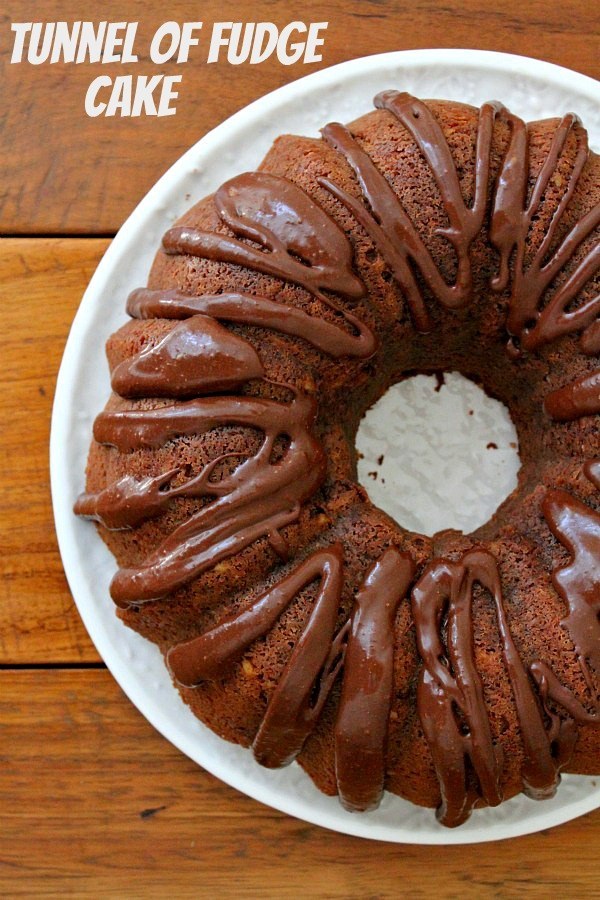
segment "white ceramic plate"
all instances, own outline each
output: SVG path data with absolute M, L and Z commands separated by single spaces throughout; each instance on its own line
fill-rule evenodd
M 125 321 L 124 303 L 129 290 L 146 283 L 149 267 L 164 231 L 195 201 L 209 193 L 234 174 L 257 166 L 275 136 L 283 132 L 313 135 L 329 120 L 347 121 L 370 109 L 374 94 L 385 88 L 401 88 L 419 96 L 462 100 L 477 105 L 489 99 L 500 99 L 525 119 L 538 119 L 573 110 L 580 114 L 590 133 L 592 146 L 600 147 L 600 84 L 577 73 L 531 59 L 502 54 L 462 50 L 428 50 L 391 53 L 351 61 L 300 79 L 251 104 L 211 132 L 183 155 L 149 192 L 120 230 L 97 269 L 80 306 L 67 343 L 57 383 L 51 433 L 51 479 L 57 534 L 68 580 L 82 618 L 98 650 L 123 690 L 148 720 L 174 745 L 209 771 L 246 794 L 294 816 L 342 832 L 373 839 L 429 844 L 478 842 L 529 833 L 561 823 L 600 806 L 600 790 L 594 779 L 567 775 L 555 799 L 539 804 L 520 796 L 494 810 L 477 811 L 463 827 L 451 831 L 438 825 L 431 810 L 424 810 L 387 794 L 379 810 L 362 816 L 345 812 L 336 800 L 321 795 L 297 765 L 272 773 L 255 764 L 250 753 L 220 740 L 198 722 L 177 696 L 157 649 L 117 621 L 107 588 L 116 564 L 91 525 L 72 515 L 72 504 L 82 487 L 93 418 L 103 407 L 110 388 L 103 347 L 107 336 Z

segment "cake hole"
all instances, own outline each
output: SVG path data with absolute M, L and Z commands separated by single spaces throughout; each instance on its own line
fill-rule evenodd
M 443 529 L 452 528 L 468 533 L 484 524 L 516 486 L 520 464 L 517 433 L 507 408 L 502 403 L 487 396 L 481 388 L 457 372 L 446 373 L 442 384 L 436 376 L 417 375 L 395 385 L 370 409 L 361 422 L 357 435 L 358 477 L 373 502 L 405 528 L 431 535 Z

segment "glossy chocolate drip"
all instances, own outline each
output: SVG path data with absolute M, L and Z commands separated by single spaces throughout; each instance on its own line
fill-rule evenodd
M 442 130 L 427 107 L 409 94 L 390 91 L 377 95 L 375 105 L 394 114 L 412 135 L 432 170 L 441 195 L 450 226 L 437 231 L 451 243 L 457 258 L 457 273 L 455 283 L 449 286 L 443 279 L 431 255 L 389 183 L 357 141 L 344 126 L 333 122 L 322 130 L 323 138 L 345 158 L 354 171 L 370 209 L 327 178 L 320 182 L 350 210 L 374 241 L 404 292 L 417 330 L 424 332 L 431 331 L 432 323 L 412 266 L 417 266 L 432 293 L 443 306 L 452 309 L 463 307 L 472 299 L 472 274 L 469 256 L 470 245 L 482 226 L 488 198 L 489 162 L 494 119 L 500 107 L 496 104 L 484 104 L 480 113 L 476 150 L 474 200 L 469 209 L 462 196 L 456 168 Z
M 110 530 L 118 530 L 136 527 L 144 520 L 160 515 L 170 500 L 170 493 L 164 489 L 179 470 L 175 469 L 153 478 L 147 477 L 140 479 L 127 475 L 98 493 L 84 493 L 79 496 L 74 507 L 75 514 L 96 520 Z
M 283 177 L 256 172 L 241 175 L 225 183 L 215 194 L 215 205 L 220 217 L 235 234 L 259 244 L 263 250 L 224 235 L 185 226 L 171 228 L 163 238 L 163 249 L 168 253 L 184 253 L 210 259 L 237 264 L 299 284 L 314 295 L 322 297 L 321 290 L 328 290 L 356 300 L 365 295 L 364 286 L 353 272 L 351 246 L 344 232 L 303 190 Z
M 554 535 L 572 555 L 569 563 L 554 570 L 552 578 L 555 588 L 568 606 L 569 614 L 561 623 L 567 630 L 573 642 L 577 655 L 583 663 L 588 662 L 600 676 L 600 625 L 598 618 L 600 611 L 600 514 L 564 490 L 548 490 L 542 505 L 543 513 Z M 598 473 L 598 461 L 590 463 L 589 471 L 594 482 Z
M 229 331 L 212 318 L 204 315 L 195 315 L 177 326 L 154 346 L 147 347 L 136 355 L 120 363 L 112 373 L 111 383 L 114 391 L 125 398 L 154 397 L 186 397 L 238 389 L 246 381 L 264 376 L 263 367 L 255 350 L 248 342 Z
M 564 709 L 570 718 L 560 724 L 566 738 L 565 743 L 573 748 L 575 744 L 576 734 L 574 727 L 575 722 L 584 725 L 600 726 L 600 709 L 596 700 L 596 709 L 595 713 L 590 713 L 558 679 L 550 667 L 545 663 L 535 660 L 530 667 L 531 674 L 538 687 L 540 697 L 546 714 L 552 721 L 550 733 L 558 733 L 557 723 L 558 717 L 551 710 L 548 703 L 549 699 Z M 565 763 L 571 753 L 567 755 L 563 751 L 562 755 Z
M 287 765 L 298 755 L 320 712 L 343 662 L 343 641 L 333 641 L 343 581 L 343 558 L 341 544 L 336 544 L 326 550 L 316 551 L 246 609 L 223 620 L 219 625 L 197 638 L 173 647 L 166 656 L 172 673 L 181 685 L 193 686 L 204 680 L 213 680 L 223 678 L 252 642 L 268 633 L 295 596 L 317 578 L 321 579 L 319 591 L 308 620 L 271 698 L 253 744 L 255 756 L 262 765 L 273 767 Z
M 588 326 L 581 336 L 580 341 L 580 346 L 583 353 L 591 356 L 600 354 L 600 320 Z
M 143 319 L 154 318 L 181 319 L 199 314 L 226 321 L 257 326 L 301 338 L 334 358 L 348 357 L 369 358 L 377 348 L 377 342 L 373 332 L 356 317 L 349 312 L 343 311 L 344 318 L 358 333 L 352 334 L 325 320 L 311 316 L 299 309 L 262 297 L 239 293 L 227 293 L 211 295 L 191 296 L 175 290 L 163 291 L 152 291 L 148 289 L 137 289 L 128 297 L 127 310 L 132 317 Z
M 583 469 L 585 475 L 592 484 L 600 491 L 600 459 L 590 459 L 585 462 Z
M 335 729 L 335 760 L 337 784 L 340 800 L 345 808 L 351 810 L 375 809 L 379 804 L 383 793 L 385 777 L 385 758 L 389 718 L 393 688 L 394 623 L 398 605 L 405 597 L 415 571 L 415 564 L 411 556 L 391 546 L 370 569 L 356 597 L 351 622 L 351 631 L 346 649 L 342 690 Z
M 271 768 L 287 765 L 296 757 L 319 717 L 332 686 L 343 664 L 345 627 L 334 642 L 333 636 L 339 609 L 343 579 L 343 557 L 341 545 L 335 545 L 321 562 L 325 578 L 311 616 L 285 668 L 272 697 L 253 743 L 254 756 L 261 765 Z
M 466 758 L 470 759 L 478 778 L 481 794 L 489 806 L 496 806 L 503 800 L 500 788 L 501 764 L 494 746 L 485 704 L 481 680 L 475 666 L 472 615 L 472 590 L 475 581 L 487 583 L 487 571 L 483 570 L 479 558 L 483 554 L 466 554 L 459 563 L 443 560 L 432 561 L 426 569 L 412 592 L 413 617 L 415 622 L 417 644 L 423 664 L 417 691 L 417 706 L 423 729 L 430 748 L 441 791 L 441 803 L 436 816 L 445 825 L 453 828 L 466 820 L 478 797 L 476 790 L 469 785 Z M 442 640 L 443 623 L 447 616 L 446 647 Z
M 238 552 L 257 539 L 295 520 L 299 513 L 299 506 L 317 490 L 325 477 L 326 461 L 321 446 L 313 435 L 316 406 L 313 399 L 300 394 L 288 405 L 265 399 L 225 397 L 204 398 L 151 410 L 131 410 L 101 413 L 94 424 L 95 440 L 117 447 L 122 453 L 144 447 L 158 448 L 175 436 L 201 434 L 221 425 L 247 425 L 265 433 L 262 445 L 254 456 L 246 460 L 227 478 L 215 484 L 204 481 L 202 488 L 207 495 L 218 494 L 217 499 L 197 512 L 168 536 L 141 566 L 119 570 L 113 579 L 111 593 L 117 605 L 123 606 L 165 596 L 221 560 Z M 290 444 L 282 459 L 274 464 L 270 460 L 274 444 L 278 436 L 288 436 Z
M 174 487 L 170 482 L 183 470 L 175 468 L 156 477 L 137 479 L 132 476 L 126 476 L 97 493 L 83 493 L 78 499 L 75 505 L 75 513 L 96 520 L 110 530 L 118 530 L 135 527 L 150 518 L 160 515 L 168 506 L 172 500 L 178 497 L 194 498 L 223 496 L 230 489 L 228 480 L 217 482 L 210 481 L 211 476 L 218 465 L 226 460 L 245 455 L 238 453 L 226 453 L 216 458 L 202 468 L 198 474 Z
M 547 413 L 556 421 L 571 421 L 580 417 L 600 413 L 600 369 L 570 383 L 546 396 L 544 400 L 544 407 Z
M 589 155 L 587 135 L 576 116 L 571 114 L 564 117 L 557 128 L 547 156 L 536 180 L 530 199 L 526 199 L 529 168 L 527 132 L 523 121 L 503 109 L 502 116 L 511 128 L 510 141 L 498 178 L 490 226 L 490 239 L 501 255 L 500 273 L 491 285 L 498 290 L 506 289 L 510 277 L 509 262 L 514 250 L 514 266 L 507 329 L 518 341 L 518 348 L 532 350 L 562 335 L 587 328 L 592 325 L 600 312 L 600 297 L 595 297 L 569 312 L 568 307 L 588 281 L 600 269 L 600 245 L 595 245 L 576 266 L 545 306 L 539 309 L 545 293 L 554 279 L 569 262 L 581 244 L 600 223 L 600 204 L 595 207 L 578 220 L 557 247 L 553 249 L 555 238 Z M 526 262 L 527 241 L 529 233 L 572 130 L 576 132 L 579 146 L 565 190 L 554 211 L 550 225 L 532 258 Z M 584 332 L 581 340 L 587 344 L 589 339 Z
M 526 206 L 528 175 L 528 144 L 527 129 L 524 121 L 503 108 L 503 118 L 509 125 L 511 131 L 509 143 L 496 182 L 490 229 L 490 240 L 500 254 L 500 265 L 498 274 L 491 284 L 493 289 L 500 291 L 506 289 L 510 280 L 510 261 L 522 223 L 523 210 Z
M 547 709 L 551 727 L 546 727 L 539 704 L 509 628 L 496 561 L 488 551 L 474 550 L 465 554 L 459 562 L 432 561 L 413 590 L 413 607 L 418 647 L 424 663 L 418 690 L 418 707 L 424 731 L 429 742 L 443 800 L 437 815 L 444 825 L 455 826 L 464 821 L 481 796 L 490 806 L 501 802 L 501 763 L 497 749 L 493 743 L 480 678 L 475 667 L 471 610 L 473 587 L 476 581 L 491 595 L 495 606 L 503 657 L 514 696 L 523 745 L 522 779 L 524 792 L 533 799 L 544 799 L 553 795 L 560 780 L 559 771 L 571 755 L 576 736 L 571 720 L 562 721 Z M 469 758 L 479 783 L 478 787 L 469 786 L 464 758 Z M 561 704 L 565 693 L 558 690 L 556 677 L 544 682 L 551 683 L 553 700 Z M 569 697 L 565 708 L 570 712 L 577 707 L 577 701 Z M 446 649 L 440 637 L 446 612 Z M 539 674 L 551 670 L 538 662 L 534 671 Z
M 266 534 L 280 557 L 285 557 L 285 544 L 277 529 L 297 519 L 300 505 L 322 484 L 326 464 L 320 447 L 310 432 L 317 409 L 297 397 L 289 407 L 269 401 L 207 398 L 156 410 L 136 410 L 100 414 L 93 429 L 96 440 L 126 452 L 143 447 L 158 448 L 174 437 L 199 434 L 225 424 L 249 425 L 265 432 L 264 445 L 256 456 L 242 463 L 231 477 L 215 486 L 205 472 L 176 489 L 163 491 L 158 498 L 133 482 L 121 486 L 120 507 L 135 508 L 136 522 L 155 514 L 175 496 L 214 496 L 218 498 L 176 529 L 138 569 L 121 569 L 112 582 L 111 593 L 118 606 L 165 596 L 210 566 Z M 195 393 L 224 390 L 264 373 L 254 348 L 216 323 L 217 312 L 232 320 L 279 326 L 285 318 L 282 330 L 308 336 L 311 325 L 315 342 L 341 356 L 345 351 L 367 357 L 375 350 L 374 336 L 349 313 L 345 319 L 359 331 L 356 336 L 294 310 L 286 317 L 286 309 L 265 299 L 232 295 L 192 298 L 173 292 L 160 293 L 138 292 L 131 300 L 132 314 L 145 315 L 152 310 L 190 318 L 154 347 L 119 365 L 113 375 L 113 387 L 126 396 L 188 396 Z M 362 296 L 363 288 L 351 271 L 351 248 L 338 226 L 299 189 L 287 180 L 259 174 L 236 178 L 218 191 L 215 200 L 221 218 L 240 235 L 266 246 L 266 253 L 235 240 L 235 253 L 258 254 L 260 271 L 267 256 L 286 271 L 279 273 L 299 281 L 321 298 L 320 288 L 335 289 L 349 296 Z M 110 489 L 85 499 L 85 509 L 104 510 L 103 521 L 110 520 Z M 282 462 L 273 465 L 268 461 L 277 436 L 290 437 L 291 444 Z M 176 251 L 174 232 L 165 237 L 165 245 Z
M 541 800 L 553 797 L 560 781 L 560 771 L 571 756 L 577 734 L 570 720 L 563 721 L 556 715 L 552 714 L 545 704 L 546 698 L 542 691 L 541 698 L 551 726 L 546 726 L 530 681 L 511 633 L 504 605 L 501 585 L 496 561 L 490 553 L 478 552 L 478 561 L 487 579 L 482 583 L 490 593 L 494 601 L 504 661 L 512 688 L 520 728 L 523 751 L 521 774 L 523 792 L 532 799 Z

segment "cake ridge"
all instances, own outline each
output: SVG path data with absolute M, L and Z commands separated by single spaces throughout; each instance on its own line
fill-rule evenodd
M 545 799 L 555 795 L 561 769 L 569 760 L 577 737 L 573 720 L 589 723 L 591 719 L 571 703 L 568 709 L 574 716 L 561 720 L 544 705 L 544 711 L 550 720 L 550 729 L 545 725 L 541 709 L 512 636 L 505 611 L 497 563 L 490 552 L 476 548 L 466 553 L 456 562 L 443 559 L 431 561 L 412 592 L 417 641 L 423 662 L 418 691 L 419 712 L 432 752 L 443 798 L 436 814 L 442 824 L 452 828 L 465 822 L 474 806 L 482 799 L 490 806 L 496 806 L 504 800 L 501 788 L 502 756 L 493 742 L 481 681 L 475 665 L 471 613 L 474 584 L 479 583 L 493 597 L 501 641 L 501 649 L 513 693 L 522 735 L 524 758 L 521 773 L 524 793 L 532 799 Z M 477 777 L 477 787 L 469 784 L 467 759 L 471 762 Z M 447 617 L 445 650 L 440 635 L 443 615 Z M 546 677 L 546 685 L 555 684 L 557 679 Z M 533 670 L 540 676 L 540 664 Z M 555 691 L 551 699 L 560 700 Z
M 387 91 L 376 96 L 374 105 L 391 113 L 409 130 L 431 167 L 449 220 L 449 227 L 437 229 L 437 233 L 445 237 L 452 245 L 458 260 L 456 280 L 453 285 L 447 284 L 441 276 L 427 249 L 391 187 L 370 158 L 344 126 L 334 123 L 322 129 L 323 138 L 344 157 L 356 174 L 363 193 L 369 204 L 370 212 L 351 196 L 327 178 L 320 182 L 351 211 L 377 244 L 405 293 L 417 330 L 425 333 L 432 329 L 432 322 L 409 261 L 416 265 L 438 301 L 447 309 L 457 309 L 470 303 L 472 288 L 471 264 L 469 256 L 470 245 L 482 226 L 487 206 L 489 162 L 494 117 L 500 112 L 500 104 L 485 104 L 480 111 L 476 151 L 474 200 L 468 208 L 463 199 L 454 162 L 440 128 L 425 104 L 406 93 Z

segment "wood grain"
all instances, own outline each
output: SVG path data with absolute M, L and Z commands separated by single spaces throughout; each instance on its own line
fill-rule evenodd
M 186 759 L 148 725 L 125 699 L 107 671 L 0 672 L 0 713 L 6 754 L 0 767 L 0 789 L 3 800 L 2 840 L 0 844 L 0 892 L 1 896 L 154 897 L 266 897 L 377 898 L 414 897 L 509 898 L 562 896 L 583 898 L 597 896 L 598 863 L 595 850 L 600 834 L 600 811 L 539 835 L 489 845 L 430 848 L 368 842 L 326 831 L 271 810 L 223 785 Z
M 293 7 L 281 0 L 256 5 L 248 0 L 237 0 L 224 7 L 220 0 L 206 0 L 200 5 L 184 0 L 171 0 L 168 7 L 145 0 L 119 0 L 102 4 L 102 18 L 111 21 L 139 21 L 136 65 L 9 65 L 13 42 L 10 21 L 31 21 L 32 12 L 25 13 L 22 0 L 5 0 L 0 18 L 1 96 L 10 98 L 0 113 L 0 154 L 4 167 L 4 193 L 0 198 L 0 233 L 113 233 L 162 172 L 207 131 L 252 100 L 311 71 L 349 59 L 380 52 L 438 46 L 495 50 L 533 56 L 600 77 L 600 61 L 597 51 L 597 6 L 588 0 L 508 2 L 490 3 L 486 0 L 448 0 L 440 5 L 428 0 L 365 0 L 349 3 L 345 0 L 326 0 Z M 329 22 L 321 63 L 287 67 L 272 59 L 258 66 L 206 65 L 200 47 L 183 67 L 168 63 L 159 69 L 166 74 L 183 74 L 176 116 L 161 118 L 88 118 L 84 111 L 85 91 L 96 75 L 155 74 L 160 70 L 148 61 L 146 48 L 155 29 L 166 19 L 179 22 L 203 20 L 206 31 L 223 18 L 234 21 L 271 21 L 280 26 L 295 19 Z M 44 0 L 37 14 L 46 21 L 99 20 L 98 5 L 87 0 Z
M 0 350 L 4 383 L 0 398 L 0 457 L 3 471 L 0 481 L 0 544 L 2 551 L 0 601 L 0 663 L 97 661 L 98 657 L 78 617 L 66 583 L 55 537 L 49 490 L 48 449 L 50 417 L 56 376 L 69 328 L 83 292 L 106 247 L 107 240 L 39 239 L 4 239 L 0 241 L 0 283 L 5 285 Z

